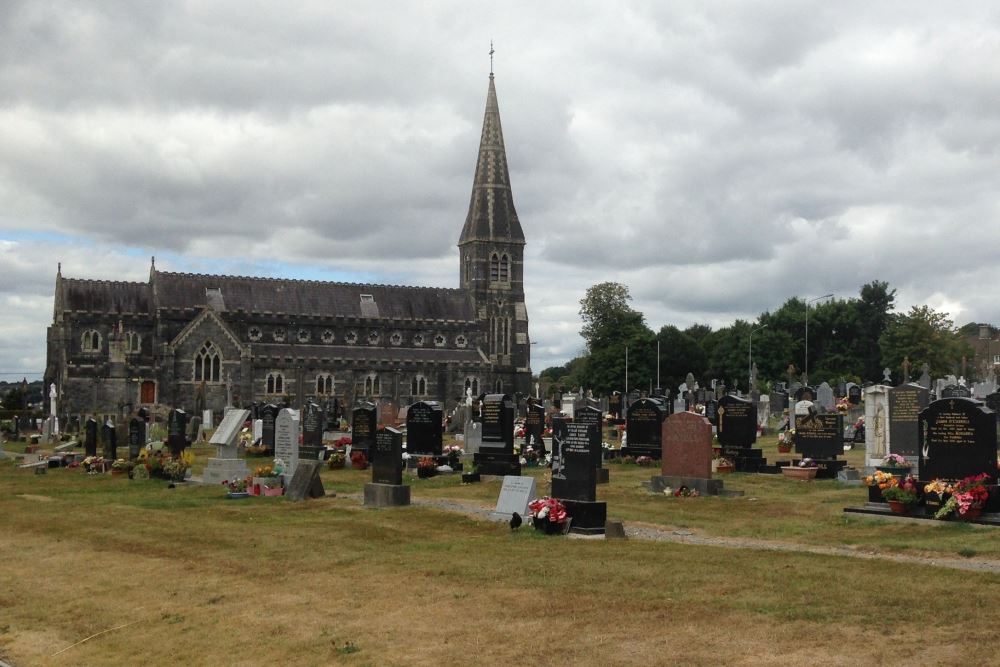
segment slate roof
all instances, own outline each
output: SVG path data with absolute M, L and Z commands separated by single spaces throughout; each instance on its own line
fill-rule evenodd
M 208 289 L 220 289 L 221 296 L 211 298 L 224 301 L 226 311 L 233 312 L 241 309 L 253 313 L 268 313 L 294 315 L 341 316 L 358 318 L 375 316 L 380 318 L 467 321 L 475 321 L 475 308 L 470 296 L 464 289 L 398 286 L 179 273 L 156 271 L 154 281 L 157 308 L 187 309 L 208 305 Z M 378 309 L 362 308 L 361 294 L 373 296 Z
M 70 311 L 84 311 L 119 314 L 124 313 L 150 313 L 150 296 L 148 283 L 60 278 L 62 294 L 61 308 Z
M 268 343 L 252 343 L 253 356 L 258 359 L 263 357 L 294 358 L 341 359 L 347 361 L 358 361 L 402 363 L 409 362 L 431 362 L 477 364 L 489 365 L 489 361 L 476 348 L 442 348 L 386 347 L 363 345 L 273 344 Z
M 458 245 L 472 241 L 501 241 L 525 243 L 524 235 L 514 206 L 493 75 L 490 73 L 487 101 L 472 193 L 468 212 Z

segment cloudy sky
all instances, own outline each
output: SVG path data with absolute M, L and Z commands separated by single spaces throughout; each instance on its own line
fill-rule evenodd
M 926 303 L 957 320 L 1000 322 L 1000 223 L 1000 5 L 994 2 L 572 2 L 516 3 L 224 2 L 0 2 L 0 379 L 42 372 L 57 261 L 70 277 L 146 280 L 151 256 L 166 270 L 457 287 L 457 242 L 468 204 L 487 87 L 490 39 L 494 40 L 496 81 L 515 201 L 528 243 L 525 273 L 535 372 L 580 352 L 578 302 L 588 286 L 608 279 L 626 284 L 651 325 L 724 324 L 778 307 L 790 296 L 855 296 L 862 283 L 881 278 L 897 289 L 900 307 Z

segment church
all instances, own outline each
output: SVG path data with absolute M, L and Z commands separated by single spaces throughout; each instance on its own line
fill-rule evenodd
M 46 387 L 54 383 L 59 395 L 59 416 L 124 415 L 141 407 L 222 410 L 227 404 L 247 406 L 254 402 L 286 402 L 295 407 L 312 398 L 323 405 L 336 401 L 346 409 L 363 400 L 400 407 L 418 400 L 438 400 L 448 410 L 467 394 L 496 392 L 529 394 L 531 379 L 529 330 L 523 283 L 524 235 L 514 206 L 493 75 L 491 71 L 469 210 L 459 237 L 458 288 L 415 287 L 168 272 L 158 270 L 152 260 L 148 282 L 100 281 L 56 275 L 53 321 L 47 332 Z

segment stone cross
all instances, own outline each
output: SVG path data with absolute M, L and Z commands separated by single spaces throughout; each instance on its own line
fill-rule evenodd
M 905 384 L 910 382 L 910 371 L 911 365 L 909 361 L 908 356 L 904 356 L 904 359 L 901 366 L 903 373 L 903 383 Z
M 891 370 L 887 367 L 883 369 L 883 384 L 890 385 L 892 384 L 891 375 Z
M 796 369 L 793 363 L 789 365 L 786 371 L 788 376 L 788 384 L 791 385 L 795 380 L 795 375 Z

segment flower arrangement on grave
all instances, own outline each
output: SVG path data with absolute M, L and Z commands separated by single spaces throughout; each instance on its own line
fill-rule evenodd
M 539 462 L 539 455 L 533 446 L 528 446 L 524 451 L 521 459 L 521 463 L 531 466 L 537 466 Z
M 172 481 L 183 481 L 194 460 L 194 453 L 190 450 L 185 450 L 175 457 L 165 456 L 162 463 L 162 474 Z
M 782 432 L 778 434 L 778 441 L 777 439 L 779 453 L 787 453 L 791 452 L 794 436 L 794 430 L 787 432 Z
M 364 451 L 352 451 L 350 458 L 351 460 L 352 467 L 359 470 L 363 470 L 367 468 L 368 464 L 368 458 Z
M 334 442 L 334 446 L 342 449 L 348 445 L 352 444 L 352 440 L 351 436 L 342 436 Z
M 842 397 L 837 401 L 836 406 L 836 410 L 841 413 L 847 413 L 851 407 L 851 404 L 848 397 Z
M 528 505 L 529 515 L 536 529 L 552 531 L 555 528 L 563 525 L 568 517 L 565 505 L 557 499 L 549 497 L 544 497 L 533 501 Z
M 89 473 L 101 473 L 105 472 L 106 462 L 101 456 L 88 456 L 83 460 L 82 464 L 85 471 Z
M 549 427 L 545 427 L 547 428 L 544 428 L 542 433 L 542 437 L 551 437 L 552 435 L 552 429 Z
M 270 453 L 268 449 L 263 443 L 258 445 L 251 445 L 246 447 L 246 452 L 247 456 L 253 456 L 255 457 L 266 456 Z
M 715 470 L 721 473 L 732 472 L 734 468 L 734 463 L 726 457 L 718 456 L 713 459 Z
M 944 519 L 954 514 L 960 518 L 973 519 L 979 516 L 989 497 L 989 490 L 987 486 L 990 477 L 985 473 L 967 477 L 955 484 L 951 496 L 934 515 L 936 519 Z
M 117 458 L 111 465 L 112 474 L 119 475 L 128 474 L 131 467 L 130 463 L 125 458 Z
M 433 457 L 427 456 L 423 456 L 418 461 L 418 468 L 423 469 L 436 469 L 436 463 Z
M 815 468 L 819 465 L 811 458 L 806 457 L 802 459 L 798 462 L 798 467 L 803 468 Z
M 641 455 L 634 460 L 636 464 L 641 467 L 650 467 L 655 465 L 655 461 L 652 457 L 645 455 Z
M 697 489 L 692 489 L 685 485 L 682 485 L 675 489 L 671 487 L 665 487 L 663 493 L 669 497 L 697 497 L 700 495 Z
M 892 483 L 882 490 L 882 496 L 885 501 L 891 503 L 898 503 L 908 509 L 916 505 L 919 500 L 919 488 L 915 479 L 911 476 L 907 476 L 901 483 L 894 477 L 892 477 Z
M 444 448 L 444 454 L 448 457 L 449 463 L 453 468 L 460 462 L 460 457 L 464 454 L 464 450 L 459 445 L 451 445 Z
M 334 449 L 329 455 L 327 462 L 329 469 L 342 469 L 345 465 L 346 457 L 342 449 Z
M 891 487 L 898 485 L 898 479 L 891 473 L 877 470 L 873 475 L 866 476 L 864 479 L 866 485 L 870 487 L 876 486 L 883 491 Z
M 229 493 L 246 493 L 250 482 L 250 478 L 238 478 L 238 479 L 222 481 L 222 485 L 227 486 Z
M 892 468 L 909 470 L 912 466 L 912 464 L 899 454 L 890 453 L 881 462 L 878 467 L 885 468 Z
M 254 469 L 253 477 L 260 478 L 271 478 L 279 476 L 281 474 L 274 465 L 265 465 L 263 466 L 259 466 Z M 276 459 L 275 461 L 280 461 L 280 459 Z

